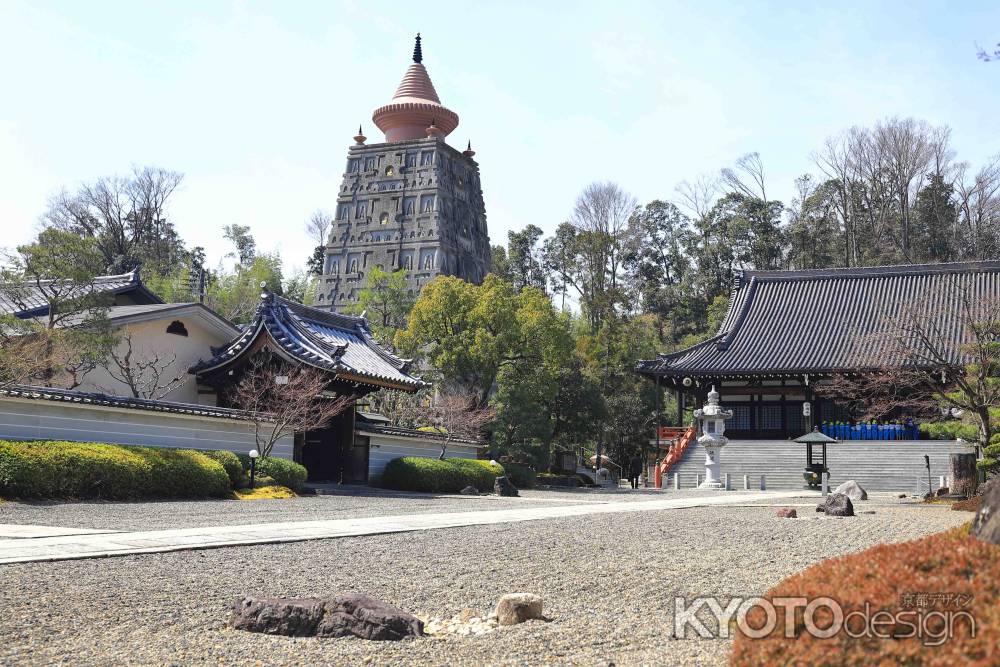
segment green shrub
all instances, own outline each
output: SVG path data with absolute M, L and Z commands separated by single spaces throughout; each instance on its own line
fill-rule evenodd
M 222 496 L 229 492 L 229 478 L 222 465 L 201 453 L 189 450 L 53 441 L 12 442 L 0 440 L 0 495 L 27 498 L 99 498 L 116 499 L 145 497 Z
M 481 492 L 488 492 L 493 491 L 496 477 L 505 475 L 504 466 L 484 460 L 461 458 L 448 458 L 444 460 L 457 467 L 465 477 L 467 483 L 462 486 L 474 486 Z
M 534 484 L 536 476 L 536 472 L 531 468 L 525 465 L 513 463 L 504 463 L 503 466 L 507 476 L 514 486 L 518 488 L 531 488 Z
M 163 497 L 224 496 L 230 491 L 230 480 L 225 468 L 218 462 L 198 451 L 163 448 L 141 447 L 127 447 L 143 456 L 152 466 L 147 487 L 148 495 Z
M 455 465 L 447 461 L 422 457 L 402 457 L 391 460 L 386 466 L 381 477 L 381 485 L 388 489 L 437 493 L 455 493 L 468 485 L 466 475 Z
M 221 464 L 229 477 L 230 485 L 233 490 L 237 490 L 246 487 L 247 483 L 247 477 L 242 463 L 237 455 L 231 451 L 221 450 L 210 450 L 201 452 Z
M 292 461 L 276 457 L 269 456 L 257 459 L 256 468 L 256 477 L 266 476 L 272 478 L 276 484 L 287 487 L 298 492 L 306 482 L 308 474 L 305 467 Z M 245 471 L 250 472 L 250 456 L 242 453 L 237 455 Z
M 536 483 L 542 485 L 562 487 L 577 487 L 582 486 L 582 481 L 574 474 L 570 475 L 566 475 L 547 473 L 538 473 L 535 478 Z

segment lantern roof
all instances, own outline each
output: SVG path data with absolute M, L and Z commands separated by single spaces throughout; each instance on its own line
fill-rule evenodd
M 836 443 L 839 442 L 837 439 L 830 437 L 819 431 L 818 427 L 815 427 L 813 431 L 794 439 L 794 443 L 813 444 Z

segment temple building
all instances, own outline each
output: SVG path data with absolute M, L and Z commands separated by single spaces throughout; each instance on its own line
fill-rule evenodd
M 906 365 L 905 359 L 886 358 L 883 333 L 894 319 L 907 316 L 909 306 L 933 304 L 934 326 L 946 334 L 939 344 L 950 358 L 942 366 L 960 366 L 967 334 L 957 314 L 956 294 L 969 294 L 972 298 L 988 300 L 1000 298 L 1000 261 L 788 271 L 743 271 L 734 286 L 727 313 L 716 335 L 691 347 L 638 363 L 637 372 L 676 392 L 679 405 L 703 402 L 712 385 L 717 388 L 726 407 L 735 413 L 726 430 L 731 438 L 795 438 L 807 428 L 804 411 L 815 425 L 855 420 L 837 401 L 816 394 L 815 389 L 835 375 L 860 373 L 881 367 Z
M 366 284 L 366 275 L 375 267 L 390 272 L 405 269 L 409 292 L 416 297 L 422 287 L 439 275 L 453 275 L 471 282 L 481 282 L 490 269 L 490 248 L 479 170 L 470 142 L 462 152 L 445 142 L 460 122 L 457 113 L 443 106 L 423 63 L 421 44 L 418 34 L 412 61 L 391 101 L 373 111 L 373 122 L 384 134 L 384 142 L 368 144 L 360 128 L 349 151 L 315 301 L 317 307 L 339 311 L 355 301 Z

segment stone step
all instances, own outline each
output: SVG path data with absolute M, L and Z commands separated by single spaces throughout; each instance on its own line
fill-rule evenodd
M 928 485 L 924 454 L 931 459 L 931 485 L 936 488 L 940 476 L 949 474 L 949 453 L 974 451 L 969 445 L 952 441 L 925 440 L 921 441 L 849 441 L 828 445 L 828 464 L 832 487 L 851 478 L 867 489 L 878 491 L 926 492 Z M 805 445 L 788 441 L 734 440 L 720 451 L 720 475 L 730 474 L 733 488 L 743 489 L 743 475 L 749 475 L 749 488 L 758 489 L 761 474 L 765 475 L 767 489 L 800 489 L 804 486 Z M 673 487 L 673 473 L 681 474 L 681 488 L 692 488 L 696 475 L 704 475 L 705 449 L 693 442 L 679 462 L 672 468 L 663 485 Z M 814 459 L 820 450 L 814 449 Z

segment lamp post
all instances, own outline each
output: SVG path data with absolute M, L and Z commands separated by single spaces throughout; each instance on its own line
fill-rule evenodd
M 249 487 L 251 490 L 254 489 L 255 481 L 255 471 L 256 461 L 259 456 L 259 450 L 253 449 L 249 451 L 250 463 L 250 478 Z

